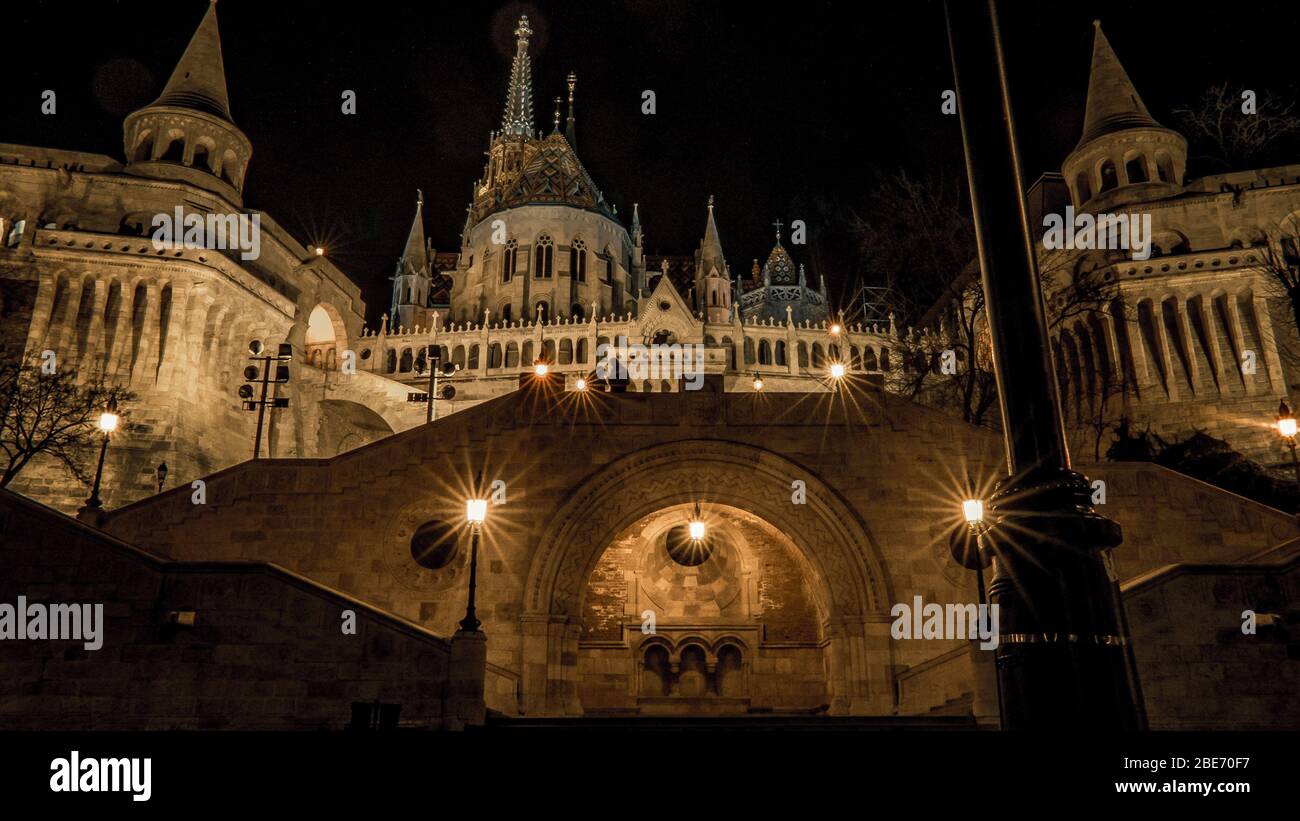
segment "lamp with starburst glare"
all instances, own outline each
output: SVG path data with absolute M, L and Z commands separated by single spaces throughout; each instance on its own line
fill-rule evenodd
M 486 520 L 488 500 L 484 498 L 471 498 L 466 501 L 466 517 L 471 529 L 471 558 L 468 597 L 465 616 L 459 624 L 462 631 L 477 632 L 481 624 L 476 615 L 476 586 L 478 545 L 480 528 Z
M 110 398 L 97 420 L 97 427 L 102 435 L 101 449 L 99 455 L 97 468 L 91 494 L 86 503 L 86 507 L 96 511 L 103 506 L 99 494 L 101 486 L 107 448 L 112 434 L 117 430 L 120 420 L 117 411 L 115 399 Z

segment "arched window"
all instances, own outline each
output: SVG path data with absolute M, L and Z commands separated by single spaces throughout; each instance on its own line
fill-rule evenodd
M 560 341 L 559 350 L 559 355 L 558 364 L 563 365 L 568 365 L 573 363 L 573 342 L 569 339 L 564 339 Z
M 507 343 L 505 354 L 505 368 L 517 368 L 520 364 L 518 344 L 514 342 Z
M 812 358 L 811 365 L 815 368 L 819 368 L 823 366 L 825 361 L 825 357 L 823 349 L 820 343 L 814 343 L 812 347 Z
M 878 370 L 878 364 L 876 354 L 872 348 L 868 347 L 863 350 L 863 366 L 866 371 L 874 371 Z
M 494 343 L 489 346 L 488 367 L 491 369 L 497 369 L 502 367 L 503 361 L 502 349 L 500 343 Z
M 385 371 L 388 373 L 392 373 L 396 372 L 397 366 L 397 354 L 395 350 L 389 349 L 386 354 L 386 364 Z
M 1174 166 L 1168 154 L 1161 153 L 1156 156 L 1156 167 L 1158 176 L 1161 182 L 1175 183 Z
M 787 366 L 788 364 L 786 343 L 782 340 L 777 340 L 775 347 L 775 364 L 779 366 Z
M 428 349 L 427 346 L 421 346 L 415 360 L 415 366 L 416 372 L 422 374 L 426 372 L 427 368 Z
M 768 365 L 772 364 L 772 355 L 770 343 L 765 339 L 760 341 L 758 349 L 758 364 L 763 365 Z
M 166 149 L 159 159 L 168 162 L 182 162 L 184 153 L 184 140 L 181 136 L 171 140 Z
M 193 167 L 199 168 L 205 171 L 211 171 L 211 162 L 209 148 L 203 144 L 197 144 L 195 148 L 192 164 Z
M 512 320 L 512 307 L 511 303 L 507 302 L 500 308 L 500 317 L 502 324 L 510 324 Z
M 151 158 L 154 142 L 151 134 L 146 134 L 139 142 L 133 157 L 133 162 L 148 162 Z
M 571 307 L 571 316 L 574 320 L 581 321 L 585 319 L 585 311 L 583 307 L 580 303 L 574 303 Z
M 587 252 L 585 244 L 582 239 L 575 239 L 570 249 L 570 262 L 569 266 L 570 274 L 577 282 L 586 282 L 587 264 Z
M 1128 183 L 1133 184 L 1147 182 L 1148 180 L 1144 158 L 1140 155 L 1130 158 L 1126 163 L 1126 172 Z
M 535 256 L 534 278 L 551 278 L 553 274 L 554 250 L 553 242 L 550 236 L 542 233 L 537 239 L 534 252 Z
M 671 690 L 670 682 L 671 670 L 668 651 L 662 646 L 656 644 L 648 648 L 645 653 L 640 691 L 642 696 L 651 697 L 669 696 Z
M 1076 192 L 1078 200 L 1078 204 L 1081 206 L 1092 199 L 1092 194 L 1090 178 L 1088 172 L 1084 171 L 1078 174 L 1076 180 Z
M 586 338 L 579 338 L 577 342 L 575 360 L 576 363 L 585 364 L 588 362 L 588 346 Z
M 480 350 L 481 346 L 476 344 L 469 347 L 468 361 L 466 367 L 469 370 L 475 370 L 479 368 L 481 351 Z
M 1114 162 L 1110 160 L 1106 160 L 1102 165 L 1100 171 L 1100 177 L 1101 181 L 1100 188 L 1100 192 L 1107 192 L 1117 187 L 1118 183 L 1116 168 Z
M 756 360 L 754 341 L 747 338 L 744 342 L 744 361 L 746 365 L 754 364 Z
M 717 695 L 721 697 L 743 697 L 745 690 L 742 668 L 742 656 L 740 650 L 736 646 L 728 644 L 724 646 L 718 651 L 715 677 Z
M 413 367 L 413 358 L 411 348 L 404 348 L 401 353 L 399 371 L 405 373 L 412 371 Z
M 890 350 L 886 347 L 882 347 L 880 351 L 880 368 L 882 371 L 886 371 L 890 370 Z
M 516 268 L 516 264 L 518 245 L 516 239 L 512 239 L 507 242 L 502 255 L 501 264 L 501 281 L 508 284 L 511 280 Z

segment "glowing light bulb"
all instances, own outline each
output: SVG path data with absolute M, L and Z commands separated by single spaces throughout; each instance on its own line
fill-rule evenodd
M 575 382 L 575 389 L 579 391 L 585 391 L 587 388 L 587 381 L 583 378 L 578 378 Z
M 761 377 L 755 377 L 753 381 L 753 387 L 755 391 L 761 391 L 764 386 L 764 382 Z
M 471 524 L 477 525 L 481 524 L 485 521 L 487 510 L 488 500 L 484 499 L 469 499 L 467 502 L 467 518 Z
M 549 366 L 544 362 L 537 362 L 534 366 L 534 372 L 536 377 L 541 378 L 545 378 L 549 372 Z
M 98 426 L 101 431 L 106 434 L 111 434 L 117 429 L 119 422 L 119 415 L 110 411 L 106 411 L 100 414 L 98 421 Z
M 982 500 L 978 499 L 969 499 L 962 502 L 963 515 L 968 525 L 978 525 L 983 523 L 984 519 L 984 504 Z
M 837 379 L 843 378 L 845 374 L 845 366 L 841 363 L 833 363 L 830 367 L 830 374 L 832 378 Z
M 703 521 L 694 520 L 689 523 L 689 533 L 692 540 L 696 541 L 703 540 L 705 533 L 705 525 Z
M 1297 420 L 1294 416 L 1287 418 L 1282 418 L 1278 420 L 1278 429 L 1280 434 L 1285 437 L 1295 437 L 1297 433 Z

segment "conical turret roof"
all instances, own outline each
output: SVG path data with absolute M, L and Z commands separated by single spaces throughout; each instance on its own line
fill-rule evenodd
M 216 116 L 233 123 L 229 105 L 216 12 L 216 6 L 214 1 L 209 6 L 163 91 L 152 106 L 169 106 L 192 109 Z
M 1094 21 L 1095 35 L 1083 132 L 1078 147 L 1104 135 L 1132 128 L 1162 128 L 1150 114 L 1102 30 L 1099 21 Z

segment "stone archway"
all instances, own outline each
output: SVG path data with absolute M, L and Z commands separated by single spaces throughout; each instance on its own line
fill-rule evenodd
M 889 586 L 880 550 L 856 511 L 813 472 L 773 452 L 743 444 L 713 440 L 690 440 L 638 451 L 618 459 L 574 488 L 547 524 L 537 544 L 524 591 L 524 613 L 521 618 L 524 702 L 527 712 L 581 714 L 576 677 L 577 642 L 581 628 L 582 593 L 586 580 L 608 544 L 626 527 L 659 509 L 694 501 L 727 505 L 752 512 L 783 532 L 799 550 L 825 590 L 829 706 L 834 713 L 885 714 L 891 711 L 889 620 Z M 806 503 L 794 504 L 792 482 L 806 482 Z

